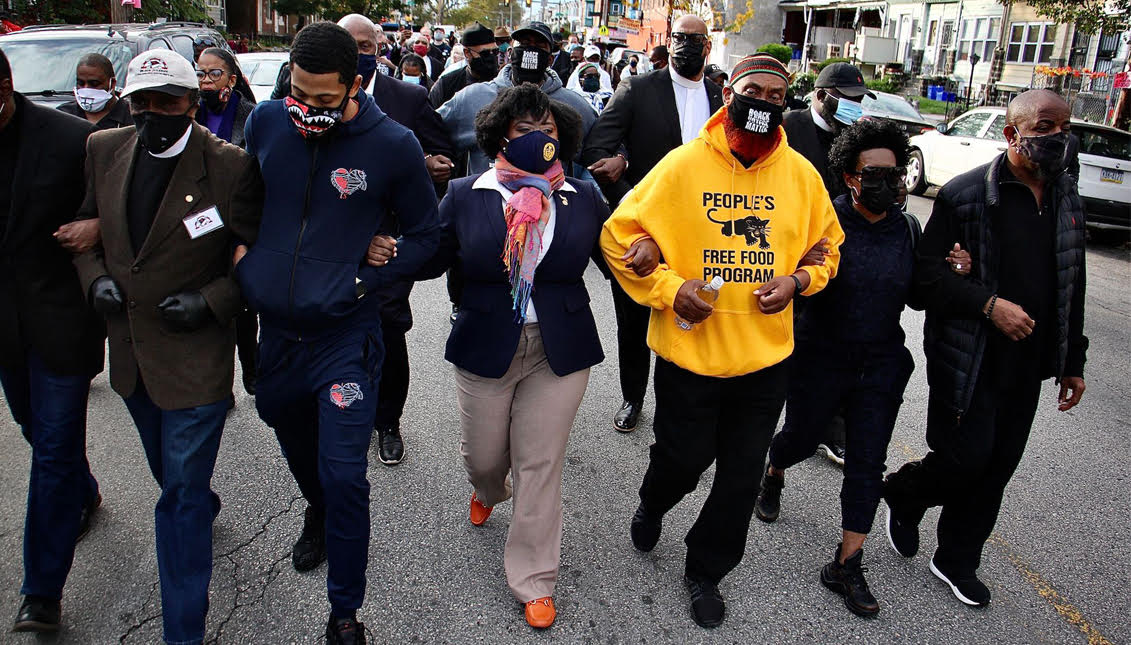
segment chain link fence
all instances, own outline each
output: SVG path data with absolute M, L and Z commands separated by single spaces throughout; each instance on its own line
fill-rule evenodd
M 1117 97 L 1111 75 L 1107 77 L 1069 74 L 1062 76 L 1052 76 L 1034 71 L 1031 84 L 1033 89 L 1050 89 L 1061 95 L 1070 104 L 1073 117 L 1094 123 L 1107 124 L 1111 120 Z

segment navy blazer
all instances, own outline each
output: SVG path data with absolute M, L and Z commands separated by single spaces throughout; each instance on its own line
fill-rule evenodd
M 477 175 L 454 181 L 440 205 L 441 232 L 438 253 L 423 271 L 422 279 L 435 278 L 457 263 L 465 280 L 460 310 L 448 340 L 444 358 L 458 367 L 484 378 L 502 378 L 513 361 L 523 327 L 516 321 L 508 275 L 502 257 L 506 231 L 501 195 L 495 190 L 472 190 Z M 532 296 L 545 350 L 552 371 L 559 377 L 591 367 L 604 359 L 583 276 L 591 257 L 604 269 L 597 240 L 610 211 L 594 187 L 584 182 L 567 179 L 578 193 L 559 192 L 554 195 L 557 221 L 550 247 L 536 271 Z

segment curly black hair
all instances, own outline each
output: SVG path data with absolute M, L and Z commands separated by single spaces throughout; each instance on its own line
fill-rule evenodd
M 842 177 L 845 172 L 855 172 L 860 153 L 872 149 L 888 149 L 894 153 L 897 167 L 905 167 L 909 162 L 909 140 L 898 124 L 889 120 L 861 119 L 838 135 L 829 153 L 829 167 L 836 177 Z
M 560 151 L 559 158 L 565 164 L 574 158 L 579 151 L 583 130 L 581 118 L 577 111 L 565 104 L 551 99 L 538 87 L 532 84 L 523 84 L 501 91 L 493 102 L 478 112 L 475 120 L 476 138 L 479 145 L 488 158 L 493 159 L 499 154 L 503 141 L 513 121 L 519 117 L 530 116 L 539 119 L 548 111 L 552 114 L 557 126 Z
M 306 26 L 294 37 L 290 54 L 290 63 L 312 74 L 338 73 L 341 83 L 350 89 L 357 75 L 358 50 L 356 41 L 348 31 L 332 22 L 316 22 Z

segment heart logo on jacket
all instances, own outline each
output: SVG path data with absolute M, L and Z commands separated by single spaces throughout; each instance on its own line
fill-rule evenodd
M 345 199 L 359 190 L 367 190 L 366 173 L 362 170 L 356 169 L 348 170 L 344 168 L 339 168 L 331 172 L 331 181 L 334 187 L 338 190 L 341 199 Z

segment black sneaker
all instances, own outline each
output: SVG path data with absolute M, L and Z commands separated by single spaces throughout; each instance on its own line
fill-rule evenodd
M 398 464 L 403 460 L 404 454 L 404 445 L 398 425 L 389 427 L 377 427 L 378 451 L 379 458 L 382 463 L 390 466 Z
M 55 632 L 59 630 L 61 617 L 61 601 L 30 595 L 24 597 L 19 608 L 12 632 Z
M 969 606 L 978 607 L 985 607 L 990 603 L 991 597 L 989 589 L 973 574 L 964 575 L 941 570 L 933 557 L 930 563 L 930 569 L 933 574 L 949 586 L 952 592 L 958 600 Z
M 780 507 L 781 493 L 784 486 L 784 476 L 776 476 L 771 474 L 768 465 L 761 481 L 761 489 L 755 503 L 755 513 L 759 519 L 770 524 L 777 519 L 780 513 Z
M 81 510 L 79 531 L 76 538 L 76 543 L 81 542 L 90 530 L 93 516 L 102 503 L 102 495 L 96 494 Z
M 305 512 L 303 532 L 292 550 L 292 562 L 295 569 L 300 572 L 313 570 L 326 560 L 325 535 L 325 516 L 324 511 L 308 506 Z
M 256 396 L 257 377 L 253 367 L 252 369 L 244 369 L 242 375 L 242 382 L 246 393 L 251 396 Z
M 879 610 L 879 605 L 870 591 L 864 575 L 867 568 L 862 566 L 862 548 L 846 560 L 843 565 L 839 562 L 841 545 L 839 544 L 833 561 L 825 565 L 821 572 L 820 577 L 822 584 L 831 590 L 843 596 L 846 607 L 856 615 L 866 617 L 875 615 Z
M 451 311 L 449 319 L 451 325 L 454 325 L 457 320 L 458 316 L 459 310 L 460 309 L 458 305 L 452 304 Z
M 326 630 L 326 645 L 366 645 L 365 625 L 353 619 L 344 618 L 336 619 L 332 615 L 328 622 Z
M 819 444 L 818 449 L 823 451 L 828 459 L 839 466 L 843 467 L 845 462 L 845 447 L 840 443 L 830 440 L 829 442 Z
M 691 601 L 691 612 L 694 620 L 700 627 L 713 628 L 721 625 L 725 617 L 725 603 L 715 584 L 702 578 L 688 575 L 684 579 L 689 589 Z
M 641 503 L 635 512 L 630 525 L 630 534 L 634 547 L 643 552 L 649 552 L 653 550 L 657 543 L 662 531 L 662 516 L 654 517 L 646 511 Z

